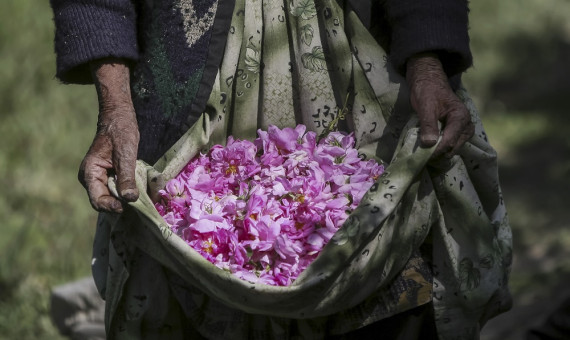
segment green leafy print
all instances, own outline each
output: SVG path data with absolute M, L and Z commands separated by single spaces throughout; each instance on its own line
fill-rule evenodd
M 493 267 L 494 263 L 494 259 L 492 255 L 491 254 L 487 254 L 487 255 L 480 258 L 479 263 L 479 267 L 482 268 L 486 269 L 490 269 Z
M 300 30 L 301 36 L 301 41 L 307 45 L 308 46 L 310 46 L 311 43 L 314 35 L 314 30 L 310 24 L 304 25 L 306 26 L 301 27 L 301 32 Z
M 246 69 L 251 72 L 256 73 L 258 73 L 260 69 L 261 55 L 260 51 L 252 44 L 249 44 L 246 49 L 246 54 L 245 59 Z
M 321 46 L 315 46 L 310 53 L 304 53 L 301 57 L 302 62 L 304 67 L 309 70 L 314 71 L 320 71 L 326 69 L 326 65 L 325 56 L 323 50 Z
M 307 20 L 313 18 L 317 14 L 315 5 L 313 0 L 299 0 L 296 6 L 292 0 L 290 6 L 292 16 L 299 16 L 303 19 Z
M 480 270 L 474 266 L 473 262 L 470 258 L 465 258 L 460 262 L 459 269 L 459 273 L 460 289 L 462 292 L 466 291 L 470 291 L 476 289 L 480 285 L 481 275 Z

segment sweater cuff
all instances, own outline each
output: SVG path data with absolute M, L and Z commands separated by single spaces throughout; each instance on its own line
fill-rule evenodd
M 437 53 L 448 77 L 452 77 L 461 73 L 472 65 L 472 57 L 469 46 L 468 23 L 468 5 L 466 0 L 400 0 L 398 1 L 388 1 L 387 9 L 392 29 L 390 52 L 392 62 L 400 74 L 405 75 L 406 61 L 414 54 L 428 51 Z
M 138 59 L 138 51 L 136 33 L 136 15 L 133 3 L 129 0 L 51 0 L 56 28 L 55 39 L 55 44 L 57 71 L 56 75 L 62 82 L 67 83 L 87 84 L 93 82 L 88 62 L 102 58 L 111 57 L 133 60 Z

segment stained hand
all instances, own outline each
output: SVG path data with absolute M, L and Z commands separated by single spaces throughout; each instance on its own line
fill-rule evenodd
M 449 84 L 448 79 L 436 54 L 425 53 L 414 56 L 408 60 L 406 77 L 410 90 L 411 105 L 418 115 L 420 123 L 420 141 L 423 146 L 430 147 L 436 144 L 440 134 L 442 139 L 436 148 L 432 157 L 436 159 L 442 156 L 449 158 L 456 154 L 460 147 L 474 135 L 474 126 L 469 112 L 463 103 L 452 90 Z M 437 123 L 441 121 L 441 132 Z
M 92 144 L 82 162 L 79 169 L 78 178 L 87 191 L 92 206 L 94 210 L 119 213 L 123 211 L 122 201 L 131 202 L 137 200 L 139 193 L 135 183 L 135 170 L 139 135 L 135 113 L 130 97 L 129 76 L 127 65 L 106 61 L 92 65 L 100 104 L 97 131 Z M 107 185 L 109 176 L 116 175 L 119 199 L 112 195 Z

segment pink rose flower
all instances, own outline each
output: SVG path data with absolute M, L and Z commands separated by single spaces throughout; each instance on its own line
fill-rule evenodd
M 271 125 L 267 131 L 259 130 L 257 139 L 253 142 L 239 140 L 229 137 L 225 146 L 214 145 L 207 154 L 201 154 L 187 164 L 176 178 L 168 182 L 164 190 L 160 191 L 160 201 L 155 204 L 157 210 L 174 232 L 185 240 L 187 244 L 219 268 L 232 272 L 235 276 L 248 281 L 274 285 L 289 285 L 318 255 L 348 217 L 348 212 L 356 208 L 362 197 L 385 169 L 372 160 L 364 161 L 359 158 L 353 134 L 333 132 L 318 142 L 316 132 L 307 131 L 305 126 L 299 125 L 294 128 L 279 129 Z

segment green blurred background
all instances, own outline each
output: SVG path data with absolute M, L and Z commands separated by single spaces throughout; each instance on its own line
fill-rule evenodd
M 96 215 L 90 208 L 86 195 L 76 179 L 76 171 L 95 131 L 97 111 L 95 92 L 91 86 L 60 85 L 55 79 L 52 12 L 47 1 L 3 0 L 0 4 L 0 333 L 0 339 L 60 339 L 49 317 L 49 295 L 52 287 L 90 275 L 90 254 Z M 471 34 L 475 65 L 465 74 L 464 81 L 479 107 L 491 142 L 497 149 L 500 159 L 502 185 L 513 228 L 515 258 L 511 284 L 515 302 L 513 310 L 492 321 L 482 334 L 485 339 L 516 339 L 526 326 L 538 323 L 570 290 L 570 221 L 570 115 L 568 101 L 570 94 L 570 2 L 566 0 L 478 0 L 471 2 Z

